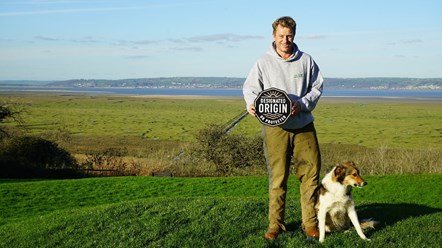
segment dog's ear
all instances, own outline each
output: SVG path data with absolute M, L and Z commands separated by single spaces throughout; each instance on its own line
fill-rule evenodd
M 338 165 L 338 167 L 337 165 L 334 171 L 334 175 L 338 182 L 343 182 L 344 179 L 346 174 L 346 167 L 342 165 Z

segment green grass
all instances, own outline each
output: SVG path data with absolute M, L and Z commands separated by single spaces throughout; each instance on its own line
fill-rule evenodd
M 37 134 L 55 142 L 76 156 L 81 164 L 86 154 L 102 152 L 110 148 L 126 151 L 127 162 L 142 170 L 134 170 L 129 173 L 146 176 L 159 171 L 172 172 L 176 175 L 217 175 L 212 164 L 195 163 L 183 165 L 177 164 L 174 158 L 191 146 L 198 131 L 210 124 L 224 124 L 244 110 L 244 101 L 239 97 L 214 97 L 210 98 L 166 97 L 92 96 L 70 95 L 26 95 L 8 96 L 2 95 L 0 102 L 9 102 L 21 104 L 25 110 L 21 116 L 25 127 L 24 134 Z M 414 101 L 409 103 L 406 99 L 376 102 L 370 98 L 347 99 L 338 99 L 322 98 L 314 112 L 316 127 L 325 169 L 347 159 L 355 160 L 369 175 L 432 173 L 440 173 L 442 166 L 442 126 L 442 101 Z M 230 132 L 235 135 L 254 136 L 261 134 L 261 126 L 255 118 L 248 116 Z M 266 174 L 264 170 L 239 171 L 236 175 Z M 12 126 L 16 123 L 2 123 L 2 125 Z
M 21 95 L 19 96 L 0 96 L 1 101 L 20 103 L 27 108 L 22 118 L 29 132 L 34 133 L 45 133 L 59 130 L 71 133 L 74 141 L 86 143 L 89 138 L 113 142 L 117 139 L 122 137 L 133 140 L 140 139 L 147 141 L 157 140 L 164 141 L 194 141 L 196 132 L 208 124 L 223 124 L 242 112 L 245 108 L 244 101 L 240 98 L 175 98 L 171 97 L 163 98 L 140 97 L 96 96 Z M 344 144 L 359 145 L 370 147 L 413 148 L 420 149 L 430 147 L 442 149 L 440 139 L 442 135 L 442 129 L 440 125 L 442 121 L 442 102 L 409 102 L 405 100 L 396 102 L 377 102 L 360 100 L 350 101 L 339 101 L 322 98 L 314 112 L 316 119 L 315 124 L 317 128 L 320 143 Z M 259 123 L 255 118 L 248 116 L 232 132 L 236 134 L 249 135 L 259 135 L 261 127 Z
M 111 148 L 126 151 L 127 162 L 142 169 L 136 175 L 145 175 L 160 171 L 171 172 L 177 175 L 187 175 L 194 172 L 193 176 L 216 175 L 212 164 L 194 163 L 182 166 L 173 159 L 192 144 L 198 131 L 210 124 L 224 124 L 244 110 L 244 101 L 238 97 L 217 97 L 209 98 L 171 97 L 84 96 L 78 95 L 20 95 L 18 96 L 0 96 L 0 102 L 19 103 L 25 107 L 22 116 L 26 133 L 38 134 L 55 142 L 73 154 L 82 162 L 85 158 L 84 154 L 99 153 Z M 322 98 L 314 112 L 316 126 L 321 149 L 324 170 L 348 158 L 354 160 L 371 175 L 429 173 L 441 173 L 442 147 L 442 129 L 440 124 L 442 120 L 442 101 L 409 101 L 400 99 L 392 101 L 365 98 L 351 99 L 338 99 Z M 261 126 L 255 118 L 248 116 L 230 132 L 235 135 L 254 136 L 261 134 Z M 239 171 L 236 175 L 266 174 L 264 170 Z M 13 126 L 17 123 L 2 123 L 3 125 Z
M 440 123 L 442 123 L 442 102 L 366 102 L 352 103 L 330 102 L 321 102 L 315 111 L 316 123 L 318 131 L 318 139 L 323 143 L 332 143 L 361 145 L 369 147 L 417 148 L 420 149 L 430 147 L 435 147 L 442 148 L 442 143 L 440 142 L 442 135 L 442 129 Z
M 319 244 L 307 242 L 299 230 L 300 214 L 298 182 L 291 178 L 288 200 L 287 220 L 289 231 L 270 244 L 261 238 L 267 226 L 267 178 L 259 176 L 248 177 L 200 178 L 163 178 L 141 177 L 94 178 L 75 180 L 0 180 L 0 247 L 323 247 Z M 66 132 L 73 135 L 64 145 L 76 153 L 84 153 L 92 149 L 115 147 L 127 147 L 139 157 L 148 158 L 158 150 L 163 159 L 177 153 L 182 145 L 193 141 L 196 131 L 210 123 L 224 123 L 244 110 L 244 102 L 238 98 L 186 99 L 104 96 L 43 96 L 22 95 L 18 96 L 0 96 L 1 101 L 18 102 L 27 106 L 22 116 L 27 132 L 54 136 Z M 405 160 L 399 166 L 411 166 L 419 172 L 421 167 L 436 167 L 440 165 L 441 136 L 442 102 L 338 102 L 322 99 L 315 112 L 319 140 L 323 146 L 324 168 L 349 157 L 361 163 L 361 169 L 374 174 L 377 169 L 397 166 L 399 160 Z M 369 184 L 366 188 L 353 190 L 360 218 L 372 217 L 381 222 L 380 228 L 367 232 L 372 242 L 361 241 L 354 231 L 334 233 L 326 237 L 325 247 L 440 247 L 442 232 L 441 174 L 415 175 L 366 177 Z M 260 124 L 250 115 L 234 129 L 233 134 L 255 135 L 260 133 Z M 410 156 L 418 158 L 421 163 L 416 162 Z M 363 146 L 375 150 L 359 149 Z M 432 157 L 428 161 L 420 157 Z M 366 164 L 376 164 L 370 168 Z
M 210 123 L 224 123 L 241 112 L 244 106 L 239 100 L 230 98 L 206 99 L 166 98 L 129 97 L 109 96 L 60 96 L 56 95 L 50 96 L 26 95 L 17 97 L 9 96 L 7 100 L 19 103 L 26 107 L 26 111 L 22 116 L 26 126 L 32 133 L 40 133 L 60 129 L 66 130 L 75 136 L 112 136 L 116 137 L 129 136 L 142 137 L 148 140 L 193 140 L 195 131 Z
M 321 245 L 307 241 L 300 231 L 299 183 L 292 177 L 289 183 L 287 215 L 288 232 L 282 235 L 275 242 L 268 242 L 261 238 L 267 226 L 267 177 L 183 178 L 127 177 L 105 178 L 94 178 L 74 180 L 0 180 L 0 247 L 321 247 Z M 368 187 L 353 190 L 360 219 L 371 217 L 381 222 L 378 228 L 367 233 L 373 242 L 361 241 L 354 231 L 333 233 L 326 237 L 325 247 L 440 247 L 442 232 L 442 203 L 440 199 L 442 174 L 426 175 L 367 177 Z

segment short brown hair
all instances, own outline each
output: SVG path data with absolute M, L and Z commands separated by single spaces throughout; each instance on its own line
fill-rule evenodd
M 293 30 L 293 34 L 296 34 L 296 23 L 294 19 L 288 16 L 284 16 L 275 20 L 272 25 L 273 29 L 273 33 L 277 32 L 276 31 L 277 26 L 280 25 L 283 27 L 289 28 Z

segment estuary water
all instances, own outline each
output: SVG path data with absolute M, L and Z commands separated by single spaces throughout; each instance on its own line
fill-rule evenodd
M 138 96 L 149 95 L 203 96 L 215 96 L 238 97 L 242 97 L 242 89 L 238 88 L 231 89 L 219 88 L 113 88 L 59 87 L 18 86 L 0 86 L 0 95 L 17 94 L 44 94 L 67 95 L 77 94 L 84 95 L 134 95 Z M 323 92 L 323 96 L 328 97 L 375 97 L 422 98 L 436 98 L 436 100 L 442 100 L 442 90 L 379 90 L 357 89 L 327 89 L 325 88 Z

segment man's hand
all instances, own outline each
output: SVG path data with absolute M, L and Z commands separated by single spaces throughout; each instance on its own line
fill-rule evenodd
M 255 107 L 254 104 L 251 104 L 248 109 L 249 114 L 250 114 L 255 117 L 256 115 Z
M 291 114 L 292 116 L 296 116 L 300 111 L 301 113 L 301 106 L 299 102 L 297 101 L 295 101 L 291 108 Z

